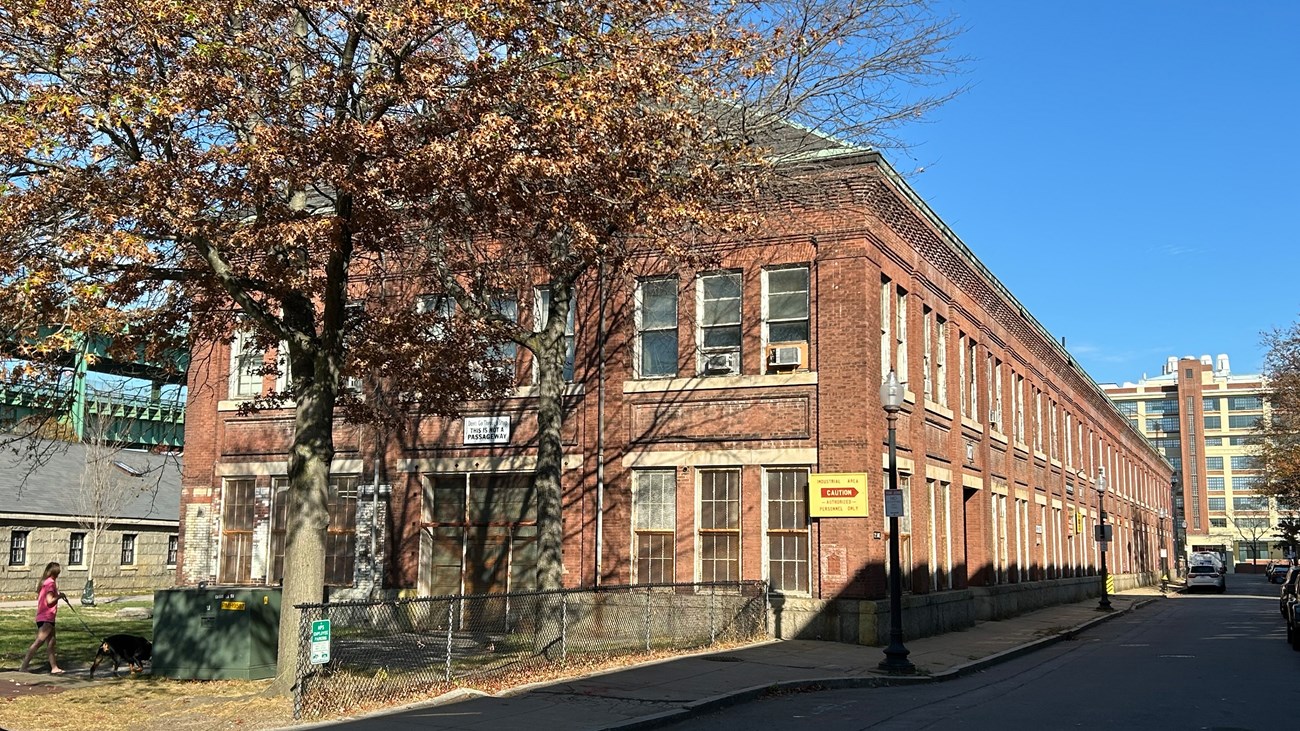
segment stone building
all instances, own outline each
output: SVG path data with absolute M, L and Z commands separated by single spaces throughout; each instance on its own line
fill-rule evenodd
M 1153 580 L 1158 552 L 1157 514 L 1170 506 L 1170 467 L 1077 363 L 875 151 L 833 147 L 800 172 L 811 196 L 773 208 L 762 232 L 721 251 L 718 266 L 702 272 L 649 266 L 632 278 L 583 284 L 573 330 L 573 371 L 564 430 L 564 563 L 566 585 L 761 579 L 770 582 L 778 634 L 875 643 L 887 633 L 886 574 L 888 535 L 882 493 L 888 463 L 879 385 L 892 368 L 907 388 L 898 424 L 898 466 L 908 514 L 899 522 L 909 637 L 1098 593 L 1100 484 L 1114 533 L 1107 560 L 1120 585 Z M 462 419 L 413 419 L 402 436 L 386 440 L 369 427 L 337 424 L 327 579 L 340 592 L 475 593 L 529 589 L 536 559 L 536 507 L 529 478 L 536 461 L 536 394 L 528 355 L 515 353 L 519 388 L 500 402 L 469 404 Z M 190 377 L 182 508 L 182 582 L 276 583 L 282 574 L 283 504 L 291 411 L 239 412 L 240 404 L 275 384 L 252 367 L 277 356 L 248 350 L 240 340 L 196 351 Z M 867 500 L 846 517 L 810 517 L 809 477 L 827 473 L 865 475 Z M 511 293 L 515 313 L 533 319 L 547 291 Z M 598 322 L 597 291 L 608 291 L 606 322 Z M 605 369 L 599 369 L 601 332 L 607 333 Z
M 176 457 L 131 450 L 117 450 L 96 455 L 86 444 L 72 443 L 39 450 L 44 454 L 38 465 L 9 451 L 0 457 L 0 536 L 9 550 L 0 572 L 0 595 L 33 598 L 45 565 L 55 560 L 64 566 L 59 587 L 72 598 L 79 594 L 87 578 L 93 575 L 96 594 L 148 593 L 174 584 L 179 548 L 178 523 L 180 488 L 180 466 Z M 100 500 L 98 512 L 89 493 L 96 489 L 123 495 Z M 96 524 L 103 526 L 97 535 Z

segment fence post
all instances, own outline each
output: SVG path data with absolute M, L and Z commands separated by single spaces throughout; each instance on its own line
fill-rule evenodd
M 716 627 L 716 584 L 710 586 L 709 617 L 710 645 L 715 644 L 717 632 Z
M 455 605 L 458 599 L 448 600 L 446 644 L 445 667 L 445 681 L 450 683 L 452 671 L 452 654 L 453 634 L 452 636 L 454 612 Z
M 301 720 L 306 681 L 307 683 L 304 658 L 309 659 L 310 648 L 309 641 L 309 635 L 310 619 L 308 615 L 308 608 L 299 606 L 299 644 L 297 661 L 295 671 L 295 680 L 293 686 L 293 719 Z
M 561 633 L 561 663 L 567 662 L 567 601 L 568 593 L 566 592 L 561 594 L 562 598 Z
M 645 639 L 645 648 L 647 652 L 651 650 L 651 592 L 649 587 L 645 587 L 644 631 Z

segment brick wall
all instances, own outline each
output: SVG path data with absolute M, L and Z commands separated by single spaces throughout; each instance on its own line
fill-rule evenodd
M 1070 506 L 1095 517 L 1096 497 L 1077 473 L 1095 476 L 1103 461 L 1091 455 L 1098 442 L 1114 477 L 1168 485 L 1167 468 L 1111 406 L 1071 358 L 909 192 L 867 158 L 853 166 L 824 170 L 809 186 L 819 194 L 816 203 L 782 207 L 756 236 L 720 250 L 716 269 L 742 273 L 741 374 L 701 378 L 697 372 L 695 273 L 647 266 L 643 273 L 678 275 L 678 379 L 634 379 L 634 277 L 611 282 L 605 418 L 605 466 L 599 579 L 607 583 L 632 581 L 632 474 L 641 467 L 674 468 L 677 488 L 676 579 L 698 579 L 697 493 L 700 468 L 723 466 L 741 468 L 741 565 L 744 578 L 765 578 L 764 468 L 801 465 L 820 472 L 865 472 L 869 477 L 870 513 L 866 518 L 816 518 L 809 525 L 811 596 L 823 599 L 884 597 L 887 534 L 882 508 L 887 426 L 879 403 L 882 276 L 908 292 L 908 370 L 900 375 L 912 393 L 898 418 L 898 461 L 911 483 L 911 590 L 929 592 L 931 568 L 952 568 L 954 588 L 994 584 L 991 495 L 995 489 L 1023 497 L 1030 506 L 1022 569 L 1029 580 L 1089 573 L 1094 547 L 1089 534 L 1075 535 L 1062 524 Z M 380 469 L 394 486 L 381 532 L 386 588 L 414 590 L 422 580 L 422 491 L 426 473 L 517 469 L 534 452 L 533 402 L 523 394 L 499 404 L 470 404 L 466 412 L 511 415 L 512 443 L 488 447 L 466 446 L 456 420 L 422 419 L 385 445 Z M 219 344 L 191 372 L 185 481 L 184 563 L 187 580 L 197 580 L 213 562 L 215 528 L 189 509 L 194 505 L 216 506 L 223 468 L 275 459 L 286 441 L 281 422 L 216 409 L 225 388 L 228 353 Z M 564 471 L 565 582 L 574 586 L 597 580 L 596 383 L 595 282 L 589 279 L 579 286 L 578 365 L 563 442 L 574 464 Z M 763 364 L 763 268 L 798 263 L 810 267 L 809 368 L 799 373 L 768 375 Z M 991 429 L 988 357 L 1003 362 L 1004 424 L 1010 420 L 1012 370 L 1084 429 L 1072 461 L 1063 460 L 1063 425 L 1059 424 L 1057 445 L 1039 452 Z M 947 404 L 927 403 L 922 392 L 924 308 L 947 321 Z M 959 332 L 976 342 L 978 412 L 964 417 L 960 405 Z M 1074 540 L 1077 555 L 1088 557 L 1081 568 L 1044 565 L 1037 536 L 1061 541 L 1063 562 Z M 1134 491 L 1107 508 L 1131 526 L 1142 525 L 1159 507 L 1136 500 Z M 928 479 L 947 491 L 952 523 L 939 518 L 931 536 Z M 376 468 L 373 451 L 341 426 L 338 434 L 366 475 Z M 1032 426 L 1033 398 L 1026 405 L 1026 422 Z

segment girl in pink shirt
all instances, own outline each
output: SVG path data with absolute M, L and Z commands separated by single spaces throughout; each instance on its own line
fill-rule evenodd
M 50 562 L 45 568 L 38 590 L 37 607 L 35 616 L 37 631 L 35 640 L 26 652 L 20 667 L 20 672 L 28 672 L 29 664 L 32 657 L 42 644 L 47 644 L 48 657 L 51 674 L 61 674 L 65 671 L 58 667 L 55 655 L 55 623 L 58 607 L 58 601 L 65 598 L 64 594 L 58 590 L 56 581 L 61 571 L 59 562 Z

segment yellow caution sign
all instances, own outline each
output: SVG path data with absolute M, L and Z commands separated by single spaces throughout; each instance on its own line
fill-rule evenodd
M 809 516 L 814 517 L 864 517 L 868 516 L 867 473 L 818 473 L 809 475 Z

